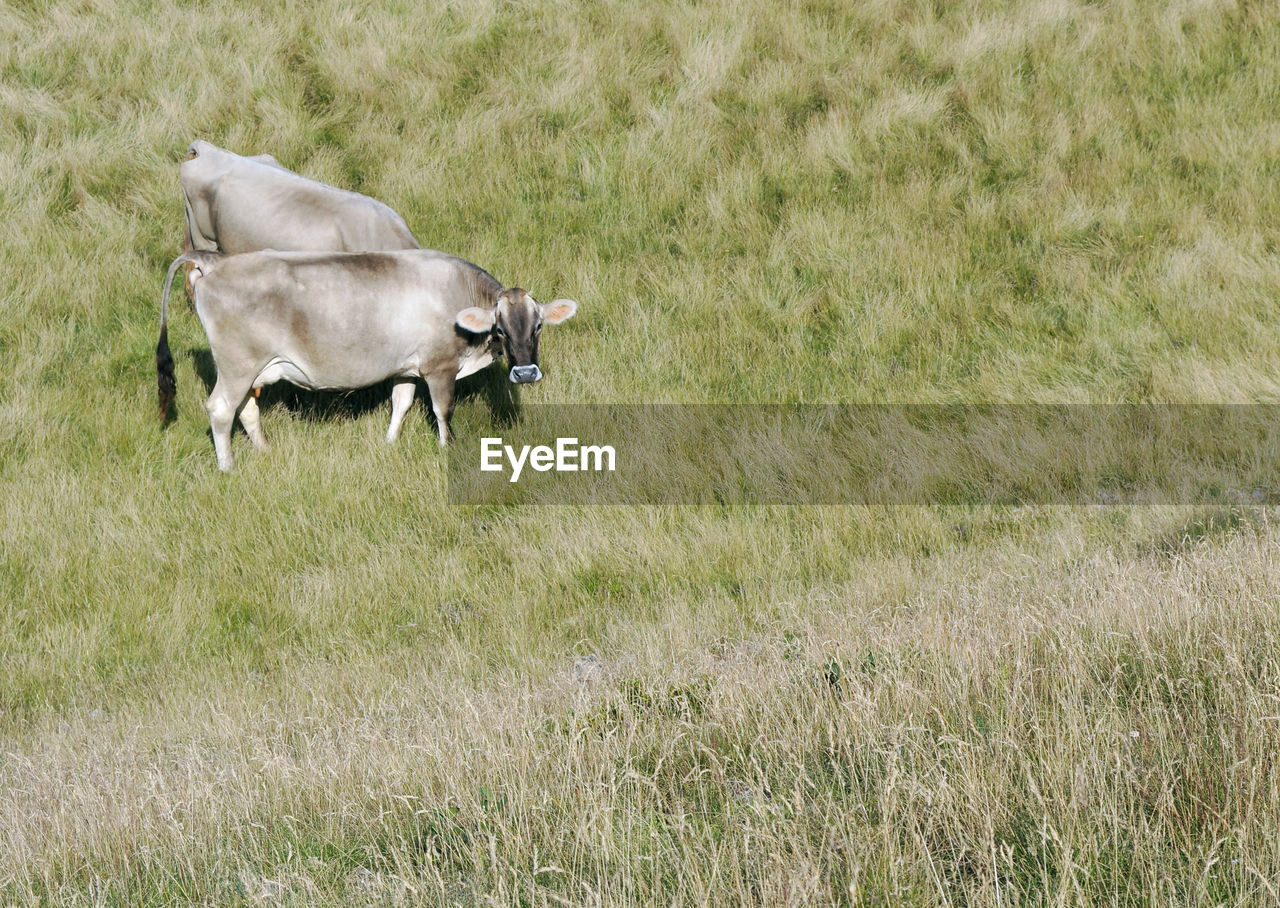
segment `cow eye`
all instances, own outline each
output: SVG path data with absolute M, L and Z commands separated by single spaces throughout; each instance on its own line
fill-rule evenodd
M 541 322 L 536 325 L 534 332 L 535 335 L 539 334 L 543 326 Z
M 492 330 L 495 337 L 501 338 L 505 335 L 503 329 L 495 324 Z

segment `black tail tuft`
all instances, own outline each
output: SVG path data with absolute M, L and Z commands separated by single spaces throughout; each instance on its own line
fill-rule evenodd
M 166 421 L 169 416 L 176 394 L 176 380 L 173 361 L 169 347 L 167 336 L 167 326 L 162 326 L 156 350 L 156 365 L 158 380 L 159 408 L 159 417 L 162 422 Z

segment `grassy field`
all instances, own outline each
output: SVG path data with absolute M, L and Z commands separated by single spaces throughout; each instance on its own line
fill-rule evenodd
M 166 429 L 156 421 L 154 358 L 161 277 L 183 238 L 177 164 L 197 136 L 381 198 L 401 212 L 423 245 L 460 254 L 540 298 L 575 297 L 579 315 L 543 339 L 544 382 L 524 393 L 524 403 L 1147 402 L 1277 402 L 1280 389 L 1280 7 L 1250 0 L 688 3 L 197 4 L 15 0 L 0 11 L 0 902 L 69 904 L 1273 904 L 1280 899 L 1280 518 L 1268 507 L 460 507 L 446 503 L 446 463 L 421 404 L 388 447 L 386 397 L 266 395 L 267 455 L 236 434 L 237 472 L 218 474 L 203 406 L 207 340 L 185 303 L 170 318 L 179 415 Z M 459 405 L 454 431 L 473 437 L 492 424 L 475 386 Z

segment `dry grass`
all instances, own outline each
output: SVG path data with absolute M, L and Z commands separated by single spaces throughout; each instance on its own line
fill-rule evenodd
M 740 637 L 716 632 L 715 607 L 695 603 L 617 628 L 602 655 L 573 663 L 528 654 L 496 672 L 456 640 L 416 659 L 371 652 L 335 663 L 287 664 L 270 673 L 208 679 L 199 669 L 156 698 L 60 712 L 34 723 L 1 765 L 0 873 L 14 895 L 60 902 L 293 899 L 348 902 L 801 902 L 1262 904 L 1272 897 L 1280 789 L 1272 762 L 1279 740 L 1280 626 L 1272 606 L 1280 574 L 1276 530 L 1261 512 L 1225 540 L 1176 540 L 1139 552 L 1095 552 L 1079 537 L 1049 539 L 1035 550 L 993 545 L 978 569 L 969 553 L 879 564 L 878 573 L 792 599 L 754 602 L 761 631 Z
M 1280 367 L 1279 15 L 1259 2 L 720 3 L 447 3 L 426 7 L 324 0 L 307 8 L 23 0 L 0 9 L 0 899 L 20 903 L 461 903 L 1261 904 L 1276 901 L 1277 532 L 1272 512 L 1144 508 L 453 508 L 444 501 L 445 464 L 418 409 L 396 448 L 383 445 L 386 399 L 272 396 L 263 421 L 275 449 L 218 476 L 203 416 L 205 340 L 188 312 L 172 319 L 180 417 L 165 431 L 153 421 L 158 280 L 181 242 L 176 162 L 196 135 L 380 197 L 400 211 L 423 244 L 462 254 L 536 294 L 577 297 L 581 312 L 543 346 L 548 379 L 525 402 L 1275 401 Z M 470 437 L 491 424 L 482 393 L 466 395 L 454 428 Z

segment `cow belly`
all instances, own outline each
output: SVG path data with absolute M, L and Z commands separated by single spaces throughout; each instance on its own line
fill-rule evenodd
M 311 380 L 297 365 L 290 361 L 278 359 L 273 360 L 259 372 L 253 383 L 255 387 L 270 384 L 281 380 L 285 380 L 304 388 L 312 389 L 316 387 Z
M 343 390 L 365 387 L 393 377 L 415 377 L 419 374 L 414 363 L 404 363 L 394 367 L 380 366 L 374 362 L 350 363 L 339 365 L 330 364 L 327 368 L 319 368 L 310 363 L 277 356 L 261 369 L 253 383 L 256 387 L 283 380 L 309 390 Z

